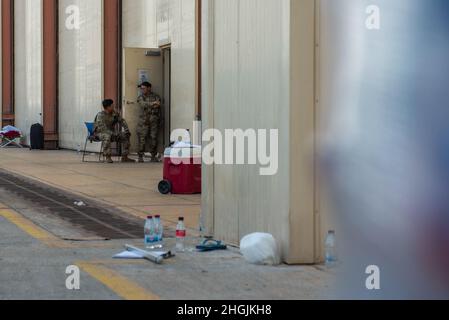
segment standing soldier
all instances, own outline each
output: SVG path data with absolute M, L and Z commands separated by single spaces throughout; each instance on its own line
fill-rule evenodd
M 113 104 L 115 104 L 113 100 L 108 99 L 103 101 L 103 106 L 104 110 L 98 114 L 95 120 L 95 134 L 103 143 L 103 153 L 107 163 L 113 163 L 111 147 L 112 142 L 121 143 L 123 151 L 122 154 L 122 162 L 127 163 L 134 163 L 135 161 L 128 158 L 130 145 L 130 133 L 129 128 L 126 122 L 119 114 L 115 112 Z M 116 126 L 119 125 L 124 129 L 124 132 L 117 132 Z
M 140 85 L 143 94 L 138 99 L 138 103 L 140 107 L 141 116 L 140 117 L 137 130 L 139 145 L 139 162 L 144 163 L 145 146 L 146 148 L 147 136 L 150 140 L 150 144 L 151 162 L 158 162 L 157 156 L 158 152 L 158 136 L 160 127 L 161 115 L 161 98 L 152 92 L 152 86 L 149 82 L 145 82 Z

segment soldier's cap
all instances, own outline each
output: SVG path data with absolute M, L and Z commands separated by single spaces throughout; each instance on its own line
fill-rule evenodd
M 114 103 L 115 102 L 111 99 L 107 99 L 103 101 L 102 104 L 104 108 L 106 108 L 113 105 Z
M 140 85 L 137 87 L 140 88 L 145 87 L 150 88 L 152 87 L 151 83 L 150 83 L 146 81 L 147 82 L 144 82 Z

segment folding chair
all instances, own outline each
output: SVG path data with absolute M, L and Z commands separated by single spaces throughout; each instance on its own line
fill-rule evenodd
M 9 146 L 15 146 L 20 148 L 24 148 L 23 147 L 17 140 L 22 138 L 22 135 L 18 132 L 13 131 L 15 132 L 0 133 L 0 137 L 1 141 L 0 144 L 0 148 L 5 148 Z
M 103 150 L 104 142 L 99 139 L 95 134 L 94 130 L 95 124 L 86 122 L 85 125 L 87 129 L 88 133 L 88 135 L 86 139 L 85 144 L 83 151 L 83 155 L 82 162 L 86 163 L 90 162 L 94 162 L 92 161 L 87 161 L 86 159 L 86 155 L 91 152 L 87 152 L 87 146 L 90 141 L 91 145 L 93 143 L 101 143 L 101 146 L 99 155 L 98 162 L 104 162 L 103 155 Z
M 104 151 L 104 142 L 96 136 L 94 131 L 95 129 L 95 124 L 86 122 L 85 125 L 87 129 L 88 133 L 83 151 L 83 157 L 82 162 L 86 163 L 93 162 L 97 162 L 95 161 L 87 161 L 86 159 L 86 155 L 91 153 L 87 151 L 87 145 L 89 142 L 92 143 L 101 143 L 100 154 L 99 152 L 98 162 L 103 163 L 101 162 L 105 162 L 103 151 Z M 119 146 L 115 145 L 117 146 L 111 148 L 117 153 L 119 152 Z

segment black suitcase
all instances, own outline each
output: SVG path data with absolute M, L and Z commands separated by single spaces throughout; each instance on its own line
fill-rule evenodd
M 31 126 L 30 133 L 30 150 L 43 150 L 44 148 L 44 129 L 42 125 L 40 124 L 35 124 Z

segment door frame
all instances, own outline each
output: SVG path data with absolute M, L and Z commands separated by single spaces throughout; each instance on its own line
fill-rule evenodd
M 214 112 L 215 88 L 214 82 L 215 78 L 215 48 L 214 44 L 215 24 L 215 0 L 210 0 L 202 2 L 201 11 L 201 38 L 202 42 L 201 49 L 202 66 L 200 75 L 202 87 L 200 97 L 202 106 L 201 111 L 202 129 L 205 130 L 215 128 Z M 215 165 L 202 165 L 202 182 L 201 209 L 204 221 L 205 235 L 213 237 L 215 232 Z
M 164 128 L 163 143 L 166 148 L 170 144 L 171 124 L 171 114 L 172 80 L 171 82 L 172 74 L 172 65 L 171 63 L 172 59 L 171 50 L 171 45 L 167 45 L 160 48 L 161 49 L 163 68 L 163 85 L 162 100 L 164 108 L 164 125 L 163 123 Z M 169 57 L 168 66 L 168 78 L 169 76 L 168 83 L 168 106 L 166 99 L 166 75 L 167 77 L 166 68 L 167 63 L 166 58 L 167 53 Z

